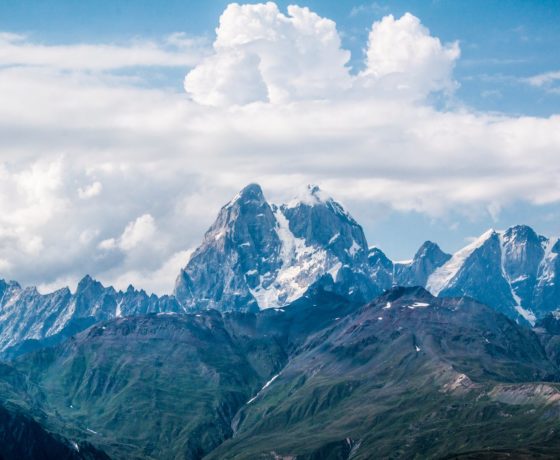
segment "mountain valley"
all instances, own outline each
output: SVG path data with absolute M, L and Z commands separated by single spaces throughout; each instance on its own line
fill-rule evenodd
M 435 242 L 425 242 L 409 262 L 393 262 L 378 248 L 369 246 L 362 228 L 343 207 L 314 185 L 292 202 L 278 206 L 267 202 L 259 186 L 252 183 L 226 204 L 178 276 L 173 295 L 159 297 L 130 286 L 124 293 L 85 276 L 74 293 L 65 288 L 47 295 L 13 282 L 0 282 L 0 445 L 2 459 L 175 459 L 287 459 L 310 460 L 392 458 L 558 458 L 560 454 L 560 295 L 557 291 L 559 241 L 540 236 L 527 226 L 487 232 L 454 255 L 444 253 Z

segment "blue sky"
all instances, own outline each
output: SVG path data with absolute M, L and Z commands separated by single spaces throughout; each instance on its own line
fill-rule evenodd
M 321 15 L 335 20 L 342 35 L 343 45 L 352 52 L 351 65 L 358 70 L 362 65 L 363 51 L 371 23 L 387 14 L 399 16 L 408 11 L 419 17 L 432 33 L 445 41 L 460 40 L 462 57 L 457 66 L 455 75 L 461 85 L 456 95 L 460 100 L 480 110 L 489 110 L 518 114 L 546 116 L 558 112 L 560 97 L 523 83 L 523 79 L 560 68 L 560 53 L 557 46 L 560 41 L 560 4 L 555 0 L 518 0 L 511 2 L 488 0 L 377 1 L 373 2 L 331 1 L 295 2 L 310 8 Z M 48 1 L 8 0 L 0 3 L 0 30 L 30 34 L 40 42 L 56 44 L 83 42 L 94 43 L 121 42 L 135 37 L 156 38 L 174 32 L 185 32 L 190 35 L 212 38 L 218 17 L 227 5 L 229 1 L 133 0 L 116 0 L 109 2 L 54 0 Z M 182 79 L 175 78 L 178 74 L 170 72 L 168 83 L 182 87 Z M 292 2 L 278 1 L 278 5 L 285 9 Z
M 0 203 L 7 209 L 0 221 L 0 276 L 49 287 L 73 283 L 86 272 L 122 287 L 132 282 L 158 292 L 168 291 L 188 249 L 196 245 L 220 206 L 248 182 L 260 182 L 272 201 L 288 200 L 294 189 L 313 181 L 341 200 L 364 226 L 369 242 L 382 248 L 394 259 L 409 259 L 425 239 L 437 241 L 445 251 L 455 251 L 490 227 L 501 228 L 524 222 L 546 235 L 559 235 L 560 201 L 560 54 L 559 1 L 420 1 L 364 2 L 310 1 L 298 3 L 316 14 L 307 17 L 315 29 L 296 23 L 287 9 L 291 2 L 277 1 L 279 22 L 269 23 L 263 10 L 229 8 L 226 1 L 52 1 L 7 0 L 0 3 L 0 180 Z M 407 57 L 393 74 L 393 49 Z M 225 10 L 228 14 L 216 38 L 216 29 Z M 376 50 L 367 41 L 375 30 Z M 404 32 L 404 41 L 391 41 Z M 78 241 L 69 251 L 67 241 Z

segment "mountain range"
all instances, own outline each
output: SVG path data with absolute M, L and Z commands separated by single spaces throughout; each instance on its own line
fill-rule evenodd
M 395 287 L 364 306 L 333 293 L 329 284 L 316 286 L 287 307 L 251 312 L 156 313 L 116 318 L 98 323 L 58 345 L 31 352 L 0 365 L 0 452 L 5 459 L 67 458 L 112 459 L 288 459 L 307 460 L 393 458 L 557 458 L 560 453 L 560 370 L 558 366 L 560 321 L 552 316 L 532 330 L 469 298 L 436 298 L 422 288 Z
M 123 316 L 159 312 L 198 311 L 208 309 L 223 311 L 254 311 L 287 305 L 302 296 L 310 286 L 329 278 L 338 294 L 357 302 L 366 303 L 393 286 L 422 286 L 436 296 L 469 296 L 505 314 L 515 320 L 531 324 L 560 308 L 560 242 L 537 234 L 528 226 L 520 225 L 501 231 L 490 230 L 454 254 L 445 254 L 436 243 L 426 241 L 409 262 L 393 262 L 378 247 L 369 247 L 362 228 L 341 205 L 316 186 L 311 186 L 289 203 L 278 206 L 267 201 L 259 184 L 249 184 L 221 209 L 216 220 L 205 234 L 202 243 L 192 254 L 177 278 L 173 295 L 159 297 L 131 287 L 124 292 L 107 287 L 87 276 L 82 279 L 73 294 L 67 287 L 42 296 L 34 287 L 22 288 L 17 282 L 0 280 L 0 354 L 11 357 L 48 344 L 55 344 L 99 321 Z
M 339 203 L 325 194 L 316 186 L 309 186 L 306 193 L 289 203 L 279 206 L 268 204 L 259 185 L 250 184 L 224 207 L 177 279 L 175 295 L 180 304 L 190 308 L 216 308 L 223 311 L 239 309 L 259 309 L 282 306 L 298 298 L 306 288 L 325 276 L 331 276 L 339 292 L 358 300 L 368 301 L 392 286 L 422 286 L 437 296 L 470 296 L 514 318 L 534 324 L 535 320 L 560 307 L 560 293 L 557 289 L 559 240 L 538 235 L 528 226 L 520 225 L 501 231 L 489 230 L 466 247 L 451 255 L 443 252 L 436 243 L 428 241 L 421 246 L 410 262 L 392 262 L 379 248 L 369 247 L 362 228 Z
M 362 228 L 341 205 L 314 185 L 288 204 L 269 204 L 258 185 L 250 184 L 225 205 L 177 277 L 174 294 L 159 297 L 130 286 L 124 293 L 85 276 L 72 293 L 67 287 L 46 295 L 12 282 L 0 281 L 0 456 L 4 460 L 50 459 L 269 459 L 302 460 L 535 458 L 560 458 L 560 293 L 556 292 L 559 242 L 536 234 L 530 227 L 521 225 L 502 231 L 490 230 L 453 255 L 443 252 L 435 242 L 426 241 L 409 262 L 393 262 L 378 248 L 369 246 Z

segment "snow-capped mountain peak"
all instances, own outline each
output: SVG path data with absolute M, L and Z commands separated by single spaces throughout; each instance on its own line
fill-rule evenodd
M 497 237 L 497 232 L 493 229 L 489 229 L 478 238 L 454 254 L 447 262 L 432 273 L 428 279 L 426 285 L 427 290 L 437 297 L 443 290 L 451 284 L 472 254 L 492 238 Z
M 291 200 L 287 204 L 283 205 L 288 208 L 296 207 L 300 205 L 314 206 L 315 205 L 328 203 L 330 201 L 334 201 L 332 197 L 325 192 L 317 185 L 313 184 L 309 184 L 304 188 Z
M 361 291 L 369 297 L 371 282 L 367 260 L 367 242 L 362 229 L 343 207 L 316 186 L 308 186 L 305 192 L 289 203 L 277 206 L 268 204 L 258 185 L 252 184 L 244 189 L 221 210 L 216 221 L 208 231 L 202 244 L 194 253 L 177 280 L 175 293 L 180 302 L 189 308 L 248 309 L 278 307 L 295 300 L 323 276 L 328 275 L 341 284 L 348 283 L 357 276 L 362 278 L 356 291 Z M 208 260 L 214 261 L 209 266 Z

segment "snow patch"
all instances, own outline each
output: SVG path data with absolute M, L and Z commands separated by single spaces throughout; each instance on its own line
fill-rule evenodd
M 530 326 L 534 326 L 536 322 L 536 317 L 535 315 L 531 310 L 525 309 L 519 305 L 517 305 L 516 307 L 515 305 L 515 310 L 526 320 L 532 325 Z
M 425 308 L 431 305 L 429 303 L 421 302 L 415 302 L 411 305 L 406 306 L 406 308 L 412 309 L 421 308 Z
M 310 285 L 314 283 L 322 274 L 329 272 L 334 280 L 342 264 L 335 264 L 329 268 L 327 254 L 325 250 L 307 245 L 303 238 L 297 238 L 290 230 L 288 220 L 280 209 L 276 209 L 274 213 L 277 223 L 276 231 L 281 243 L 280 256 L 282 264 L 273 281 L 264 286 L 262 281 L 269 281 L 269 277 L 261 277 L 260 285 L 250 291 L 261 309 L 281 307 L 303 296 Z
M 354 239 L 351 246 L 348 250 L 349 255 L 352 257 L 354 257 L 361 249 L 361 247 Z
M 340 236 L 340 233 L 336 233 L 329 241 L 328 243 L 329 245 L 334 243 Z
M 69 304 L 65 311 L 60 314 L 53 325 L 51 327 L 46 335 L 48 336 L 53 335 L 61 331 L 71 319 L 76 311 L 76 303 L 73 299 Z
M 521 299 L 516 293 L 512 285 L 512 281 L 510 280 L 505 268 L 506 246 L 505 248 L 506 243 L 504 239 L 504 234 L 499 232 L 500 250 L 501 258 L 500 267 L 503 278 L 506 280 L 509 286 L 512 297 L 515 303 L 515 307 L 516 311 L 519 307 L 522 311 L 523 309 L 521 306 Z
M 280 374 L 278 374 L 274 376 L 267 382 L 265 384 L 257 394 L 246 403 L 248 405 L 255 401 L 262 393 L 265 389 L 269 387 L 277 378 Z
M 116 318 L 118 318 L 122 316 L 122 313 L 121 306 L 124 300 L 125 299 L 120 299 L 122 300 L 119 300 L 116 306 L 115 315 Z
M 473 252 L 479 248 L 495 233 L 493 229 L 490 229 L 473 242 L 454 254 L 451 259 L 442 266 L 435 270 L 429 277 L 425 288 L 433 295 L 436 296 L 446 288 L 453 280 L 464 265 L 467 259 L 471 256 Z

